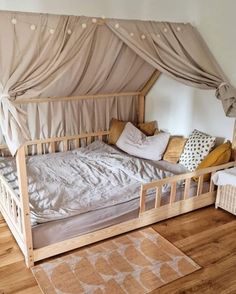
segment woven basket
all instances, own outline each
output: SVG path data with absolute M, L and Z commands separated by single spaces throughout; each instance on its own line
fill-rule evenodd
M 216 201 L 215 205 L 217 209 L 219 207 L 221 208 L 235 215 L 236 215 L 236 186 L 229 185 L 226 185 L 222 186 L 218 186 L 217 193 Z

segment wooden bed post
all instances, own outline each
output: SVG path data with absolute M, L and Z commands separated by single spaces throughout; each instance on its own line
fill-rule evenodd
M 30 217 L 29 199 L 28 190 L 27 172 L 26 168 L 25 147 L 23 144 L 17 152 L 16 158 L 17 170 L 19 187 L 20 197 L 21 209 L 22 213 L 21 217 L 22 221 L 22 228 L 25 244 L 25 260 L 27 267 L 31 267 L 34 265 L 33 254 L 32 230 L 31 226 Z
M 151 77 L 145 85 L 141 91 L 139 97 L 138 117 L 138 121 L 139 123 L 143 123 L 145 120 L 145 98 L 148 93 L 151 89 L 159 77 L 161 73 L 161 72 L 155 70 Z
M 232 143 L 233 155 L 233 160 L 235 160 L 236 162 L 236 118 L 235 121 L 233 135 Z
M 139 98 L 138 102 L 139 106 L 138 104 L 138 121 L 139 123 L 143 123 L 145 119 L 145 96 L 143 95 L 139 95 L 138 100 Z

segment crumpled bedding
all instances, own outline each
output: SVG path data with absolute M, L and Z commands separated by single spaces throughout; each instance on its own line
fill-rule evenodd
M 72 151 L 27 157 L 27 166 L 31 215 L 32 225 L 69 217 L 75 215 L 125 202 L 139 197 L 140 191 L 140 185 L 158 179 L 162 179 L 173 175 L 172 173 L 161 170 L 145 160 L 127 155 L 100 141 L 96 141 L 86 147 L 77 149 Z M 11 159 L 5 159 L 0 161 L 0 171 L 8 180 L 16 191 L 18 191 L 15 160 Z M 164 185 L 163 193 L 170 187 Z

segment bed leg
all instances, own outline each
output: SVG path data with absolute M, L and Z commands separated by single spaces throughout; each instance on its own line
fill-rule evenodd
M 29 255 L 25 256 L 25 261 L 27 268 L 30 268 L 34 266 L 33 251 L 31 250 L 29 250 Z

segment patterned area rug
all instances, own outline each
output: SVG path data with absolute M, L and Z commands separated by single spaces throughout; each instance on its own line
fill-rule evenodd
M 161 286 L 195 271 L 201 267 L 151 228 L 140 230 L 126 234 L 83 249 L 77 250 L 72 253 L 41 264 L 32 268 L 33 273 L 41 289 L 45 294 L 58 293 L 89 293 L 100 294 L 105 293 L 109 294 L 116 293 L 142 294 L 147 293 Z

